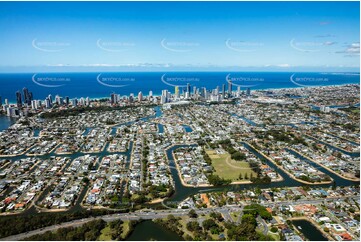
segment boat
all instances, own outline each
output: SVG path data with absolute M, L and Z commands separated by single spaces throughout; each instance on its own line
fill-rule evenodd
M 298 229 L 302 230 L 302 227 L 301 226 L 297 226 Z

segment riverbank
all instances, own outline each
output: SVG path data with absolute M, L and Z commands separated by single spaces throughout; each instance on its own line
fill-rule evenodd
M 361 179 L 355 178 L 345 177 L 338 173 L 334 171 L 328 167 L 320 163 L 305 155 L 300 153 L 300 152 L 297 151 L 292 148 L 287 148 L 293 151 L 303 157 L 311 161 L 327 170 L 332 173 L 340 177 L 341 178 L 351 181 L 355 182 L 359 182 L 360 180 Z
M 356 152 L 348 151 L 342 148 L 331 144 L 325 141 L 320 140 L 310 135 L 306 134 L 305 135 L 305 136 L 316 141 L 316 142 L 320 142 L 321 144 L 323 143 L 328 145 L 329 146 L 334 147 L 334 148 L 339 150 L 343 153 L 348 154 L 356 154 L 360 152 Z
M 198 185 L 199 186 L 192 185 L 185 183 L 181 174 L 179 165 L 178 164 L 176 160 L 174 152 L 172 152 L 172 157 L 176 167 L 179 178 L 183 186 L 188 187 L 192 187 L 194 188 L 199 187 L 203 188 L 204 187 L 211 187 L 214 186 L 210 184 Z
M 302 217 L 296 217 L 288 219 L 291 221 L 299 221 L 304 220 L 308 222 L 314 226 L 322 235 L 330 241 L 334 241 L 334 239 L 327 233 L 321 229 L 319 225 L 314 221 L 308 217 L 304 216 L 300 216 Z M 305 236 L 303 232 L 299 230 L 296 226 L 294 226 L 297 231 Z
M 333 180 L 331 177 L 331 181 L 319 182 L 313 182 L 315 183 L 305 181 L 297 178 L 292 174 L 281 166 L 280 166 L 272 159 L 263 153 L 247 142 L 244 142 L 258 152 L 260 154 L 270 161 L 280 169 L 284 172 L 291 178 L 301 183 L 309 185 L 321 185 L 330 184 L 334 181 Z

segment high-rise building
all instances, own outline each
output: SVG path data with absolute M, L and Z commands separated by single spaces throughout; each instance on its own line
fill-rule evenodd
M 48 96 L 45 100 L 45 108 L 47 109 L 51 108 L 51 104 L 50 99 Z
M 190 84 L 188 83 L 187 82 L 187 86 L 186 93 L 187 91 L 190 97 L 191 91 Z
M 88 97 L 87 96 L 85 101 L 87 106 L 91 105 L 90 104 L 90 98 Z
M 16 108 L 8 107 L 6 111 L 7 112 L 7 116 L 14 117 L 19 116 L 20 113 L 18 109 Z
M 143 98 L 143 95 L 141 91 L 138 93 L 138 102 L 142 102 Z
M 2 105 L 2 99 L 0 95 L 0 108 Z
M 165 104 L 167 100 L 166 101 L 166 96 L 162 95 L 160 100 L 161 104 Z
M 32 99 L 31 104 L 32 109 L 36 110 L 38 108 L 38 104 L 37 100 L 33 100 Z
M 72 106 L 75 107 L 78 105 L 78 102 L 77 98 L 73 98 L 75 99 L 72 99 Z
M 48 96 L 51 106 L 53 103 L 52 95 L 50 93 Z
M 153 93 L 150 89 L 149 93 L 149 97 L 152 97 L 153 95 Z
M 231 97 L 232 95 L 232 81 L 229 81 L 228 84 L 228 96 Z
M 83 105 L 81 106 L 85 105 L 85 100 L 82 96 L 79 101 L 80 105 Z
M 69 97 L 67 95 L 65 98 L 65 103 L 67 107 L 69 104 Z
M 28 89 L 25 87 L 23 88 L 24 102 L 24 103 L 30 106 L 31 104 L 31 100 L 32 102 L 31 96 Z
M 17 107 L 20 108 L 22 107 L 22 99 L 20 91 L 17 91 L 16 93 Z
M 134 95 L 132 92 L 129 97 L 129 102 L 131 102 L 131 104 L 134 100 Z
M 175 97 L 178 98 L 180 97 L 179 88 L 179 86 L 175 86 Z
M 238 98 L 241 94 L 241 91 L 240 86 L 237 86 L 237 96 Z
M 246 95 L 249 96 L 251 95 L 251 89 L 249 88 L 247 88 Z
M 170 97 L 168 97 L 169 93 L 168 95 L 168 90 L 162 90 L 161 101 L 162 105 L 163 104 L 168 102 L 168 98 Z
M 115 93 L 111 93 L 110 100 L 111 104 L 115 104 L 116 102 L 116 94 Z
M 5 105 L 9 106 L 7 105 L 9 105 L 8 99 L 3 100 L 5 101 Z
M 58 95 L 55 96 L 55 101 L 58 105 L 62 105 L 63 104 L 63 100 L 62 97 L 61 97 Z
M 224 83 L 222 86 L 222 94 L 223 98 L 225 98 L 225 94 L 226 86 Z

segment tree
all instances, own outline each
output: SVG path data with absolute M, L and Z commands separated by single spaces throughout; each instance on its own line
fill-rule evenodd
M 207 219 L 203 221 L 202 225 L 205 230 L 209 230 L 213 227 L 218 227 L 218 226 L 213 219 Z
M 191 209 L 188 214 L 190 218 L 197 218 L 198 216 L 194 209 Z
M 89 184 L 89 178 L 88 177 L 84 177 L 82 180 L 83 183 L 88 184 Z
M 243 178 L 242 173 L 239 174 L 239 179 L 242 180 Z
M 278 228 L 276 227 L 271 227 L 270 231 L 273 233 L 276 233 L 278 230 Z
M 198 222 L 196 221 L 191 221 L 187 223 L 186 226 L 187 229 L 192 232 L 195 231 L 199 231 L 203 228 L 200 227 Z

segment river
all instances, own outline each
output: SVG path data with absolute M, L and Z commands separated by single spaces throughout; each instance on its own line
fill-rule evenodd
M 0 115 L 0 132 L 7 129 L 13 124 L 17 121 L 15 120 L 17 119 L 9 117 L 2 115 Z
M 306 220 L 293 220 L 292 222 L 297 228 L 308 240 L 313 241 L 328 241 L 328 239 L 323 236 L 322 232 L 317 229 L 313 224 Z
M 291 178 L 274 164 L 265 157 L 259 153 L 246 143 L 242 142 L 240 143 L 243 145 L 253 153 L 260 158 L 264 158 L 266 163 L 278 172 L 283 177 L 284 181 L 274 182 L 267 184 L 245 184 L 221 186 L 205 188 L 199 187 L 187 187 L 183 186 L 180 180 L 177 169 L 175 169 L 175 165 L 172 154 L 173 151 L 179 148 L 185 147 L 189 147 L 189 145 L 176 145 L 165 151 L 170 164 L 172 178 L 175 184 L 175 191 L 172 196 L 164 201 L 164 205 L 171 204 L 177 204 L 189 196 L 200 192 L 221 191 L 229 190 L 236 191 L 247 189 L 251 189 L 255 187 L 263 188 L 280 187 L 291 187 L 302 186 L 305 185 Z M 344 179 L 325 169 L 320 168 L 319 166 L 311 161 L 308 161 L 310 164 L 328 175 L 336 182 L 337 186 L 346 186 L 359 184 L 358 182 L 354 182 Z M 161 109 L 158 105 L 155 109 L 156 114 L 152 116 L 139 119 L 142 121 L 147 121 L 162 115 Z M 83 209 L 79 204 L 85 195 L 84 191 L 79 198 L 79 202 L 67 212 L 74 212 Z M 85 153 L 77 152 L 71 155 L 55 155 L 58 156 L 67 156 L 73 159 L 83 155 Z M 132 145 L 132 142 L 127 152 L 117 152 L 126 156 L 129 162 Z M 98 156 L 100 160 L 110 153 L 105 150 L 97 154 L 93 154 Z M 329 187 L 333 184 L 328 184 L 324 185 L 311 185 L 309 186 L 324 187 Z M 147 206 L 151 207 L 159 207 L 166 208 L 161 204 L 156 204 Z M 35 209 L 29 209 L 23 213 L 25 214 L 34 213 Z M 11 159 L 17 159 L 26 158 L 26 155 L 20 155 Z M 55 154 L 51 153 L 40 157 L 47 158 Z M 128 125 L 134 122 L 129 122 L 124 125 Z
M 133 232 L 130 235 L 126 240 L 127 241 L 147 241 L 151 240 L 164 241 L 179 241 L 184 239 L 175 233 L 173 232 L 172 232 L 157 224 L 150 220 L 146 220 L 148 221 L 143 221 L 136 225 Z

